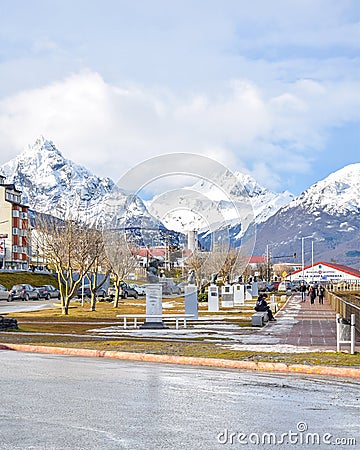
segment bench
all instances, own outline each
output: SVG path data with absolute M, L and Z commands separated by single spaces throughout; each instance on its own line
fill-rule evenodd
M 268 320 L 268 313 L 265 311 L 259 311 L 261 312 L 256 312 L 256 313 L 252 315 L 252 326 L 257 326 L 261 327 L 265 325 L 265 321 L 266 323 Z
M 137 328 L 138 319 L 149 319 L 153 318 L 165 320 L 175 320 L 177 330 L 179 327 L 179 320 L 183 320 L 183 327 L 186 328 L 186 323 L 187 319 L 191 319 L 195 316 L 192 314 L 161 314 L 157 315 L 141 314 L 123 314 L 121 315 L 117 315 L 118 318 L 123 319 L 123 328 L 126 329 L 127 327 L 128 319 L 133 319 L 133 328 Z

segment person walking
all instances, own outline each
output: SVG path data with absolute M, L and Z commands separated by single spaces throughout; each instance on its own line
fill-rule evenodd
M 318 288 L 318 292 L 319 304 L 323 304 L 324 297 L 325 293 L 325 289 L 324 286 L 320 285 Z
M 300 285 L 299 292 L 300 290 L 301 297 L 301 301 L 304 302 L 306 301 L 306 286 L 304 281 L 302 281 Z
M 313 286 L 311 284 L 309 288 L 309 292 L 310 304 L 312 304 L 313 305 L 315 301 L 316 296 L 316 292 Z
M 318 288 L 319 286 L 317 282 L 314 283 L 315 297 L 318 296 Z

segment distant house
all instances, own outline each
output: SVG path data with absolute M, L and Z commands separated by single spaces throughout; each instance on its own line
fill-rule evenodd
M 24 270 L 28 268 L 29 252 L 29 227 L 28 206 L 22 205 L 22 192 L 17 189 L 14 184 L 6 184 L 4 176 L 0 175 L 0 268 L 3 269 L 5 268 L 17 270 Z
M 259 264 L 266 264 L 266 256 L 250 256 L 248 264 L 253 268 L 254 268 Z
M 357 270 L 350 267 L 333 263 L 321 262 L 316 262 L 313 266 L 309 265 L 304 267 L 304 271 L 301 269 L 295 271 L 287 275 L 286 280 L 291 280 L 291 281 L 304 279 L 304 280 L 309 282 L 316 281 L 348 281 L 355 280 L 360 281 L 360 271 Z

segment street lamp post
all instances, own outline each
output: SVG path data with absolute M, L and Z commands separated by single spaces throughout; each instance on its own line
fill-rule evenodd
M 311 256 L 312 260 L 311 264 L 312 270 L 312 285 L 314 282 L 314 240 L 312 240 L 311 243 Z
M 274 244 L 272 243 L 266 245 L 266 280 L 269 281 L 270 281 L 271 269 L 271 251 L 269 251 L 269 246 Z
M 304 280 L 304 240 L 308 238 L 310 238 L 313 236 L 306 236 L 301 238 L 302 242 L 302 280 Z

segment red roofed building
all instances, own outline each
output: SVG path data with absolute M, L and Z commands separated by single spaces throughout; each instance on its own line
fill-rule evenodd
M 263 254 L 263 256 L 251 256 L 249 260 L 249 264 L 251 265 L 260 264 L 265 264 L 266 262 L 266 258 Z
M 360 271 L 357 270 L 350 267 L 333 263 L 321 262 L 316 262 L 313 266 L 309 265 L 304 267 L 304 271 L 301 269 L 295 271 L 288 275 L 287 274 L 286 280 L 290 280 L 290 276 L 292 281 L 297 280 L 304 280 L 309 282 L 316 281 L 340 281 L 351 280 L 360 281 Z
M 165 257 L 166 255 L 166 248 L 164 247 L 159 247 L 151 248 L 143 247 L 138 250 L 137 255 L 141 257 Z

